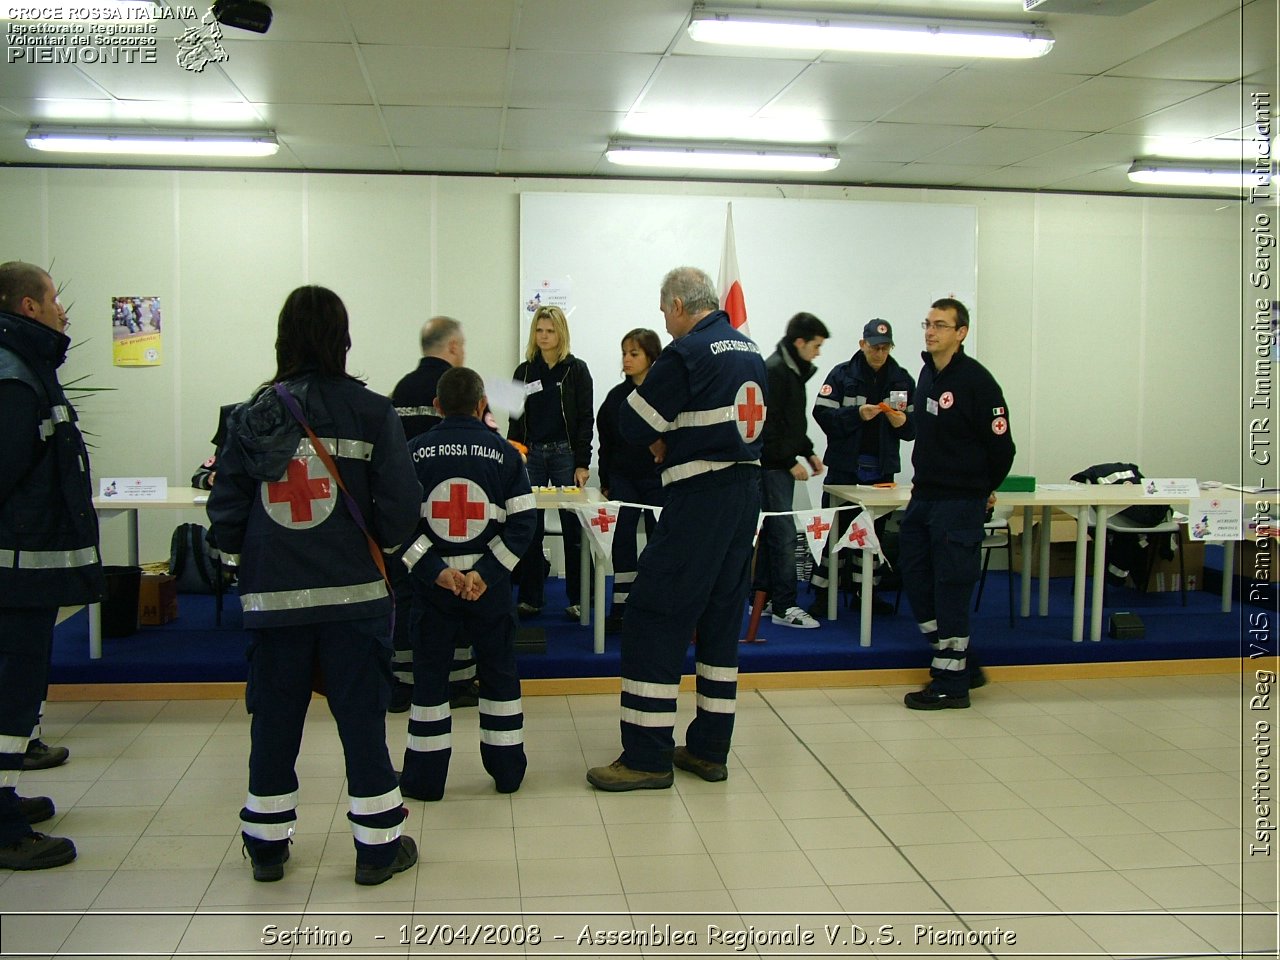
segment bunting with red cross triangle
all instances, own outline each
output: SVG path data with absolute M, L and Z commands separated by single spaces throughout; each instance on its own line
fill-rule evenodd
M 797 520 L 804 533 L 811 554 L 815 563 L 819 563 L 832 531 L 836 514 L 836 509 L 822 509 L 797 513 Z
M 840 539 L 832 543 L 830 547 L 832 553 L 844 549 L 856 549 L 871 550 L 878 557 L 882 558 L 883 554 L 875 530 L 871 514 L 867 511 L 863 511 L 851 523 L 848 529 Z
M 596 557 L 608 561 L 612 556 L 612 544 L 618 519 L 619 505 L 616 501 L 600 503 L 576 504 L 571 507 L 577 514 L 581 523 L 590 536 L 590 542 Z

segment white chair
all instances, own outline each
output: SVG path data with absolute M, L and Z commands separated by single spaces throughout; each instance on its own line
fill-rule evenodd
M 1015 614 L 1013 580 L 1012 551 L 1013 540 L 1009 526 L 1009 518 L 1012 514 L 1013 508 L 996 506 L 991 519 L 984 524 L 984 538 L 981 544 L 983 555 L 982 569 L 974 608 L 975 612 L 979 609 L 992 552 L 999 549 L 1006 550 L 1006 566 L 1008 586 L 1008 607 L 1010 628 L 1015 626 Z
M 1187 605 L 1186 592 L 1185 557 L 1183 531 L 1183 522 L 1173 517 L 1155 525 L 1145 526 L 1140 525 L 1120 514 L 1108 515 L 1106 532 L 1144 535 L 1148 537 L 1146 570 L 1142 586 L 1144 592 L 1148 588 L 1152 569 L 1155 563 L 1155 552 L 1158 546 L 1158 537 L 1164 535 L 1174 535 L 1176 539 L 1176 551 L 1179 563 L 1179 587 L 1182 607 Z M 1089 506 L 1086 515 L 1086 522 L 1096 543 L 1097 539 L 1097 521 L 1095 509 Z

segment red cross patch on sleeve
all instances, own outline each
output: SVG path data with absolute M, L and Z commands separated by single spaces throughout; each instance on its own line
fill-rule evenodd
M 1003 417 L 997 417 L 992 421 L 991 428 L 994 433 L 999 436 L 1003 435 L 1007 432 L 1008 428 L 1007 420 Z
M 832 388 L 830 384 L 824 383 L 819 392 L 821 396 L 829 396 L 832 392 Z

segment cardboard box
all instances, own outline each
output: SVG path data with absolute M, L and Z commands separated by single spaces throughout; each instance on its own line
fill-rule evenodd
M 1074 577 L 1076 525 L 1074 517 L 1056 510 L 1051 516 L 1049 571 L 1049 577 Z M 1013 567 L 1015 572 L 1022 572 L 1022 517 L 1019 512 L 1010 519 L 1010 530 L 1014 537 L 1013 550 Z M 1033 529 L 1033 541 L 1030 568 L 1032 575 L 1038 575 L 1038 562 L 1043 525 L 1038 520 Z
M 148 573 L 144 572 L 141 578 L 139 592 L 139 617 L 141 625 L 162 625 L 176 619 L 178 614 L 176 578 L 167 574 Z

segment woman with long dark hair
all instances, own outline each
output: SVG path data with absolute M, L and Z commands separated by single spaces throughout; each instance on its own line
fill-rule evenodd
M 291 292 L 279 314 L 274 377 L 232 415 L 207 509 L 220 548 L 240 555 L 240 590 L 245 626 L 251 631 L 246 706 L 252 716 L 248 798 L 240 814 L 243 841 L 257 881 L 281 880 L 297 818 L 298 786 L 295 766 L 313 683 L 322 686 L 343 743 L 358 884 L 378 884 L 417 862 L 416 845 L 401 830 L 406 813 L 385 741 L 385 714 L 391 688 L 390 601 L 383 558 L 413 535 L 420 511 L 421 493 L 398 419 L 389 401 L 346 373 L 346 356 L 351 345 L 347 312 L 339 296 L 324 287 L 304 286 Z

